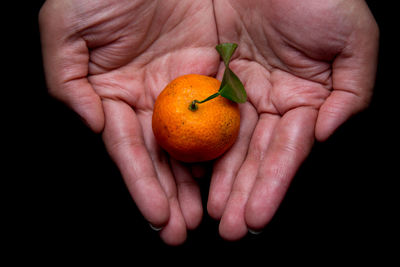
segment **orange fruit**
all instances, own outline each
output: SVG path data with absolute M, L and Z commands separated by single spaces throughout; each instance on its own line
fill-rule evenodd
M 238 135 L 240 124 L 240 115 L 238 104 L 221 96 L 215 98 L 204 103 L 197 104 L 197 109 L 192 111 L 189 107 L 193 100 L 202 100 L 218 92 L 221 82 L 214 78 L 202 75 L 192 74 L 188 74 L 177 78 L 168 84 L 157 98 L 155 104 L 153 112 L 152 123 L 153 132 L 158 144 L 170 154 L 175 159 L 186 162 L 198 162 L 211 160 L 220 156 L 230 148 L 234 143 Z

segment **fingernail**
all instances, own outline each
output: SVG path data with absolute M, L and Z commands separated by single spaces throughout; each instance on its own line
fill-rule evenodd
M 149 224 L 150 228 L 155 231 L 158 232 L 162 230 L 163 228 L 164 227 L 159 227 L 153 226 L 150 222 Z
M 255 230 L 248 228 L 248 232 L 253 235 L 258 235 L 262 233 L 263 232 L 262 228 L 261 230 Z

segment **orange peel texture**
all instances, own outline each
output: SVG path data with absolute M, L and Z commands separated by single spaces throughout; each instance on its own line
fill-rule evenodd
M 175 159 L 185 162 L 199 162 L 212 160 L 220 156 L 224 153 L 233 145 L 237 138 L 240 126 L 240 114 L 238 104 L 220 96 L 201 104 L 197 104 L 198 108 L 194 111 L 190 110 L 189 107 L 193 100 L 202 100 L 218 92 L 221 82 L 214 78 L 202 75 L 194 74 L 189 74 L 177 78 L 168 84 L 157 98 L 154 107 L 152 121 L 152 127 L 154 135 L 159 145 L 171 155 Z

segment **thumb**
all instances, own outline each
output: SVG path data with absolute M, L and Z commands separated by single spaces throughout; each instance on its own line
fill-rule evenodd
M 101 99 L 95 92 L 92 87 L 87 78 L 88 72 L 89 52 L 85 41 L 72 33 L 68 32 L 68 28 L 64 23 L 62 18 L 64 12 L 62 6 L 55 1 L 47 1 L 40 10 L 39 21 L 43 60 L 44 68 L 49 94 L 61 101 L 74 110 L 93 131 L 97 132 L 101 132 L 104 126 L 104 116 Z
M 346 46 L 333 62 L 332 67 L 332 81 L 333 91 L 320 108 L 315 129 L 315 135 L 317 140 L 324 141 L 342 124 L 353 115 L 366 108 L 369 104 L 371 98 L 375 80 L 378 53 L 379 33 L 378 27 L 371 13 L 367 10 L 366 15 L 356 24 L 352 33 L 349 37 Z

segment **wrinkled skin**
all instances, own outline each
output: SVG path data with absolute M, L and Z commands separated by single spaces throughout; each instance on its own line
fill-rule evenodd
M 180 244 L 186 240 L 187 229 L 194 229 L 199 225 L 203 212 L 199 190 L 192 176 L 201 176 L 202 166 L 197 165 L 189 166 L 169 158 L 156 143 L 151 130 L 152 107 L 157 96 L 169 81 L 181 75 L 193 73 L 222 77 L 223 68 L 214 45 L 224 42 L 236 42 L 239 46 L 230 65 L 243 82 L 248 94 L 248 102 L 241 105 L 242 124 L 238 140 L 224 156 L 214 162 L 207 209 L 212 218 L 220 220 L 220 233 L 223 238 L 233 241 L 242 238 L 249 229 L 260 230 L 271 220 L 299 166 L 309 153 L 315 139 L 323 142 L 347 119 L 367 106 L 371 98 L 377 60 L 378 28 L 364 1 L 358 0 L 297 1 L 283 0 L 154 1 L 98 0 L 48 0 L 42 8 L 39 17 L 45 72 L 50 94 L 76 111 L 93 131 L 101 133 L 107 150 L 119 168 L 133 198 L 144 217 L 152 226 L 161 227 L 160 236 L 168 245 Z

